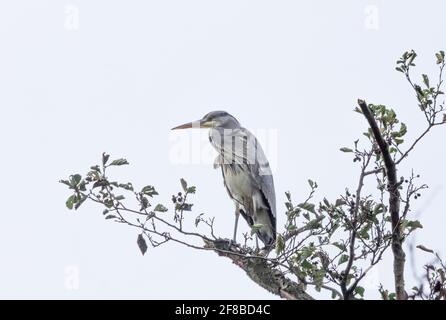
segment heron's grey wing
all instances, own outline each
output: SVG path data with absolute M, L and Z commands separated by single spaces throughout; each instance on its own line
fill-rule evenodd
M 261 143 L 256 142 L 257 146 L 256 145 L 257 151 L 256 164 L 250 168 L 255 171 L 255 177 L 258 181 L 258 184 L 270 206 L 271 212 L 273 216 L 275 223 L 276 219 L 276 200 L 274 182 L 273 177 L 268 160 L 267 159 L 260 144 Z
M 275 223 L 276 217 L 276 201 L 274 184 L 272 174 L 269 163 L 261 146 L 256 137 L 248 130 L 244 128 L 239 128 L 237 129 L 220 131 L 219 141 L 216 139 L 211 140 L 215 148 L 219 150 L 224 162 L 228 164 L 233 163 L 241 166 L 245 165 L 249 168 L 252 179 L 255 183 L 257 188 L 261 190 L 270 207 L 273 218 Z M 224 142 L 217 143 L 222 140 Z
M 272 217 L 271 216 L 275 233 L 276 225 L 276 200 L 274 182 L 272 172 L 268 161 L 261 145 L 253 134 L 246 129 L 242 128 L 241 131 L 243 131 L 247 141 L 248 148 L 248 157 L 247 159 L 254 162 L 249 166 L 254 180 L 256 181 L 257 186 L 262 192 L 265 198 L 269 205 Z M 250 154 L 254 153 L 255 155 Z
M 276 220 L 276 200 L 274 183 L 272 175 L 264 175 L 260 177 L 261 182 L 260 180 L 261 189 L 264 195 L 270 206 L 271 212 L 274 219 L 274 223 Z
M 221 155 L 219 154 L 214 161 L 213 167 L 215 168 L 213 169 L 217 169 L 223 164 L 223 160 Z

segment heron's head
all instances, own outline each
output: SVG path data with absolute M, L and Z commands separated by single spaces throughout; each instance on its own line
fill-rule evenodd
M 212 111 L 204 116 L 202 119 L 184 124 L 171 129 L 173 130 L 191 128 L 217 128 L 232 129 L 239 128 L 240 124 L 235 117 L 224 111 Z

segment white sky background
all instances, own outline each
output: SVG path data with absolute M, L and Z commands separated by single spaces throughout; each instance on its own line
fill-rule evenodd
M 394 71 L 395 62 L 404 50 L 415 49 L 419 55 L 416 71 L 436 75 L 434 52 L 446 48 L 444 15 L 446 3 L 439 1 L 141 1 L 29 1 L 1 1 L 0 6 L 0 130 L 2 153 L 0 160 L 1 183 L 0 264 L 0 298 L 232 298 L 261 299 L 274 297 L 249 280 L 236 266 L 212 253 L 200 252 L 172 244 L 148 251 L 143 258 L 136 245 L 137 230 L 104 220 L 101 207 L 87 205 L 77 212 L 68 211 L 64 204 L 69 192 L 56 181 L 76 172 L 85 173 L 90 166 L 98 162 L 103 151 L 128 159 L 132 165 L 115 170 L 116 176 L 140 186 L 153 183 L 161 195 L 155 202 L 170 204 L 170 195 L 179 190 L 179 177 L 197 186 L 193 217 L 202 212 L 215 215 L 219 235 L 231 238 L 233 225 L 233 204 L 223 187 L 221 174 L 209 164 L 178 165 L 171 161 L 171 127 L 199 118 L 213 109 L 224 109 L 235 115 L 245 127 L 277 130 L 277 151 L 273 157 L 280 230 L 285 222 L 284 192 L 290 189 L 296 202 L 306 197 L 308 177 L 320 184 L 318 196 L 333 199 L 348 186 L 354 186 L 359 168 L 338 148 L 350 145 L 366 128 L 366 121 L 353 111 L 357 97 L 394 107 L 409 129 L 411 139 L 424 127 L 423 116 L 417 109 L 415 97 L 400 73 Z M 437 249 L 445 257 L 444 230 L 446 219 L 443 200 L 446 195 L 444 165 L 446 158 L 444 147 L 445 127 L 434 130 L 409 158 L 400 174 L 407 174 L 413 166 L 431 187 L 415 205 L 424 226 L 415 242 Z M 370 298 L 377 297 L 376 285 L 380 282 L 392 289 L 391 259 L 387 258 L 373 273 L 366 294 Z M 72 286 L 65 273 L 78 270 L 78 286 Z M 418 266 L 430 259 L 424 252 L 416 255 Z M 415 284 L 410 267 L 407 271 L 409 289 Z M 66 20 L 78 11 L 78 21 Z

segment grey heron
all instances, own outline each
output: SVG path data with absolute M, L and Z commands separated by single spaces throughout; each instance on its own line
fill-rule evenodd
M 209 139 L 212 145 L 219 154 L 214 163 L 214 168 L 221 168 L 225 186 L 228 193 L 235 204 L 235 220 L 233 240 L 236 243 L 237 228 L 240 213 L 252 229 L 253 227 L 258 238 L 265 244 L 266 248 L 270 248 L 274 245 L 276 237 L 276 202 L 273 178 L 268 161 L 256 137 L 248 130 L 242 127 L 236 118 L 224 111 L 214 111 L 205 115 L 202 119 L 175 127 L 171 130 L 194 128 L 209 128 Z

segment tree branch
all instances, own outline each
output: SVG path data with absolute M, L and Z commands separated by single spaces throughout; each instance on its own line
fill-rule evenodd
M 400 203 L 399 184 L 397 180 L 397 170 L 396 165 L 389 151 L 388 145 L 382 135 L 375 118 L 370 109 L 364 100 L 358 100 L 359 107 L 369 124 L 376 142 L 381 152 L 384 161 L 385 171 L 388 181 L 389 203 L 389 209 L 391 217 L 392 229 L 392 249 L 394 260 L 393 270 L 394 274 L 395 290 L 397 299 L 402 300 L 407 299 L 407 294 L 405 290 L 404 270 L 405 262 L 405 254 L 402 245 L 403 240 L 400 222 Z
M 435 124 L 430 124 L 427 128 L 413 143 L 407 151 L 403 154 L 402 155 L 400 159 L 396 161 L 396 163 L 397 165 L 408 156 L 408 155 L 414 148 L 423 137 L 435 126 L 443 124 L 444 123 L 433 123 Z
M 356 192 L 356 201 L 353 208 L 352 213 L 352 225 L 350 241 L 349 250 L 349 258 L 346 267 L 344 271 L 344 276 L 341 282 L 341 288 L 343 293 L 344 299 L 348 300 L 348 299 L 352 298 L 352 292 L 356 288 L 352 286 L 351 288 L 347 289 L 348 275 L 350 274 L 351 268 L 355 259 L 355 244 L 357 233 L 357 222 L 359 210 L 361 203 L 361 194 L 364 183 L 365 173 L 371 159 L 371 155 L 370 155 L 362 161 L 364 161 L 361 171 L 357 189 Z
M 284 273 L 274 267 L 272 263 L 264 259 L 255 258 L 247 256 L 245 257 L 239 254 L 237 245 L 236 247 L 228 241 L 223 240 L 221 241 L 205 241 L 205 248 L 214 250 L 220 256 L 226 257 L 232 260 L 232 262 L 246 272 L 250 279 L 266 290 L 285 299 L 292 300 L 314 300 L 314 298 L 305 292 L 304 285 L 295 282 L 287 278 Z

